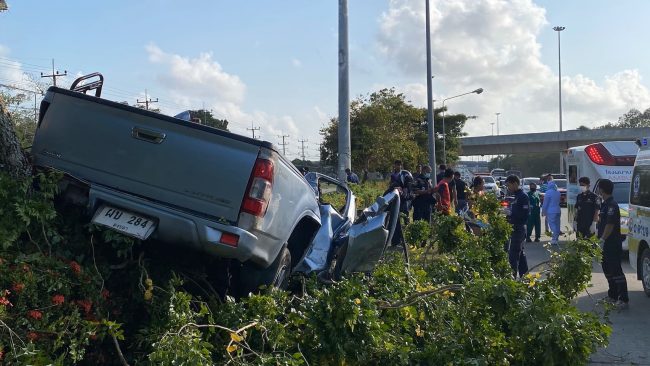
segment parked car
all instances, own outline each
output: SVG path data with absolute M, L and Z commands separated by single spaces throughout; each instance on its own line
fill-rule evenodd
M 530 189 L 530 185 L 531 183 L 535 183 L 538 187 L 539 190 L 540 180 L 541 179 L 534 177 L 526 177 L 521 180 L 521 183 L 522 189 L 525 193 L 529 193 Z
M 479 175 L 483 178 L 484 182 L 484 191 L 487 192 L 495 194 L 495 195 L 499 195 L 500 188 L 498 186 L 494 177 L 487 175 Z
M 307 182 L 300 171 L 270 143 L 99 98 L 104 78 L 97 73 L 77 79 L 69 90 L 56 87 L 49 88 L 42 102 L 32 149 L 34 167 L 40 170 L 56 170 L 65 174 L 60 186 L 60 200 L 86 209 L 91 222 L 142 240 L 152 239 L 180 246 L 213 258 L 226 259 L 222 265 L 235 267 L 234 292 L 243 294 L 256 290 L 260 285 L 285 286 L 290 273 L 314 246 L 314 238 L 326 231 L 344 237 L 352 228 L 356 213 L 355 197 L 344 182 L 314 173 Z M 357 227 L 366 239 L 383 246 L 382 236 L 391 235 L 394 228 L 375 224 L 368 233 Z M 94 91 L 94 96 L 85 94 Z

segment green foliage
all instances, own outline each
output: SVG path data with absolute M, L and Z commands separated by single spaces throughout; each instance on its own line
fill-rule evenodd
M 200 120 L 200 124 L 206 125 L 212 127 L 219 129 L 228 131 L 228 124 L 229 122 L 225 119 L 221 120 L 214 117 L 211 111 L 200 109 L 202 110 L 190 110 L 190 115 L 193 120 Z
M 410 266 L 405 265 L 402 255 L 389 252 L 371 275 L 353 274 L 336 283 L 325 286 L 312 276 L 295 279 L 302 282 L 300 294 L 270 289 L 235 301 L 231 298 L 220 299 L 212 292 L 199 290 L 208 285 L 195 257 L 189 264 L 198 274 L 189 273 L 177 256 L 163 255 L 164 262 L 152 255 L 162 251 L 158 246 L 152 250 L 136 241 L 91 225 L 81 225 L 77 212 L 56 215 L 52 203 L 57 177 L 39 176 L 39 190 L 32 190 L 33 183 L 0 179 L 0 207 L 4 208 L 0 229 L 4 244 L 0 251 L 0 354 L 6 364 L 119 364 L 119 351 L 130 364 L 333 365 L 388 365 L 439 364 L 516 365 L 585 364 L 592 351 L 606 343 L 610 329 L 592 314 L 579 312 L 570 302 L 585 287 L 590 277 L 591 261 L 600 253 L 588 242 L 571 243 L 568 250 L 555 256 L 545 276 L 531 274 L 521 281 L 513 280 L 502 247 L 511 231 L 492 196 L 474 198 L 473 207 L 478 216 L 489 225 L 479 237 L 468 234 L 458 216 L 435 216 L 433 225 L 420 221 L 405 227 L 406 240 L 412 244 Z M 361 186 L 353 188 L 360 196 L 372 197 L 380 187 Z
M 350 104 L 350 118 L 352 161 L 353 170 L 367 169 L 369 171 L 389 171 L 395 159 L 401 159 L 407 169 L 412 169 L 416 164 L 428 161 L 427 146 L 428 137 L 425 108 L 416 108 L 400 93 L 391 88 L 379 90 L 365 97 L 361 97 Z M 455 115 L 447 114 L 445 118 L 447 161 L 452 162 L 457 160 L 464 123 L 469 117 L 462 114 Z M 338 157 L 338 121 L 333 118 L 321 131 L 323 142 L 321 153 L 322 160 L 334 166 Z M 435 123 L 436 136 L 443 136 L 442 123 Z M 436 142 L 437 154 L 442 160 L 442 140 Z M 442 109 L 436 109 L 435 121 L 442 120 Z

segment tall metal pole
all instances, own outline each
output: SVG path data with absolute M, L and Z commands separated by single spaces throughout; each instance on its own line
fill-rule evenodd
M 446 100 L 443 100 L 442 107 L 442 111 L 443 115 L 442 122 L 443 142 L 443 162 L 446 166 L 447 162 L 446 139 L 445 116 L 446 116 L 445 103 Z
M 496 118 L 497 132 L 497 136 L 499 136 L 499 115 L 501 114 L 499 111 L 498 113 L 494 113 L 496 114 Z
M 431 52 L 430 27 L 430 1 L 426 0 L 426 48 L 427 70 L 427 114 L 428 136 L 428 146 L 429 164 L 435 172 L 436 166 L 435 144 L 434 115 L 433 99 L 432 88 Z
M 350 127 L 349 104 L 349 84 L 348 21 L 348 9 L 347 0 L 339 0 L 339 115 L 338 138 L 338 148 L 339 152 L 338 159 L 338 175 L 341 180 L 345 181 L 346 176 L 345 171 L 346 168 L 351 168 L 351 148 Z
M 558 34 L 558 83 L 559 105 L 559 129 L 562 133 L 562 104 L 561 89 L 562 91 L 561 82 L 561 51 L 560 32 L 566 29 L 562 26 L 557 26 L 553 28 Z
M 491 123 L 492 131 L 491 135 L 494 136 L 494 124 L 496 123 L 493 122 Z

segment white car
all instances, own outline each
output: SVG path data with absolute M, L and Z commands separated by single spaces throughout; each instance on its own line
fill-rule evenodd
M 539 189 L 540 183 L 540 179 L 536 177 L 526 177 L 521 180 L 521 187 L 524 193 L 529 193 L 530 189 L 530 185 L 531 183 L 535 183 Z
M 497 185 L 495 180 L 494 177 L 490 176 L 482 176 L 482 177 L 484 181 L 484 191 L 498 195 L 500 189 Z

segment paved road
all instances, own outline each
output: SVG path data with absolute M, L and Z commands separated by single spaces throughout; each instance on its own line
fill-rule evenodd
M 626 274 L 630 299 L 630 308 L 620 312 L 613 311 L 610 315 L 609 320 L 613 330 L 608 347 L 598 350 L 591 358 L 591 365 L 650 365 L 650 298 L 645 295 L 642 288 L 641 282 L 636 279 L 636 275 L 627 260 L 623 260 L 623 269 Z M 592 311 L 602 314 L 602 307 L 596 304 L 596 300 L 606 296 L 608 286 L 599 263 L 594 263 L 591 285 L 586 292 L 580 295 L 576 300 L 577 307 L 584 311 Z M 549 258 L 548 252 L 542 245 L 551 238 L 542 235 L 542 243 L 527 243 L 526 251 L 530 267 Z M 569 232 L 566 220 L 566 209 L 562 211 L 562 230 Z

